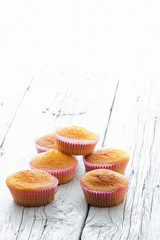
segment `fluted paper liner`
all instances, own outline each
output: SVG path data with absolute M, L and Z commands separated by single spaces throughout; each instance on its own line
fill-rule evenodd
M 38 153 L 47 152 L 45 151 L 50 151 L 52 149 L 53 149 L 53 148 L 48 148 L 40 146 L 41 145 L 37 144 L 37 140 L 40 138 L 36 138 L 34 141 L 34 144 Z M 54 149 L 56 149 L 58 148 L 54 148 Z
M 124 173 L 127 166 L 129 160 L 118 163 L 108 164 L 96 164 L 90 163 L 86 161 L 86 156 L 87 155 L 83 156 L 83 160 L 85 167 L 85 168 L 87 172 L 95 169 L 108 169 L 114 171 L 115 171 L 122 174 Z
M 30 167 L 31 169 L 42 170 L 48 173 L 49 173 L 54 176 L 58 179 L 60 185 L 61 184 L 66 183 L 72 180 L 75 174 L 76 168 L 78 163 L 76 158 L 74 157 L 76 161 L 76 164 L 73 166 L 68 168 L 56 170 L 50 170 L 42 169 L 34 168 L 31 164 L 32 159 L 29 164 L 30 164 Z
M 53 201 L 54 199 L 56 189 L 58 184 L 58 180 L 56 178 L 56 184 L 49 188 L 45 188 L 47 189 L 32 191 L 34 190 L 29 191 L 25 190 L 20 190 L 14 189 L 10 187 L 8 187 L 12 195 L 15 202 L 19 205 L 27 207 L 36 207 L 45 205 Z
M 110 207 L 118 205 L 123 202 L 125 197 L 128 186 L 128 184 L 123 188 L 119 189 L 115 191 L 109 192 L 101 192 L 89 190 L 80 183 L 84 194 L 84 196 L 86 200 L 90 205 L 98 207 Z
M 99 137 L 98 136 L 96 140 L 82 140 L 66 138 L 59 135 L 55 132 L 55 139 L 59 150 L 69 155 L 88 155 L 92 153 L 93 152 L 96 145 L 99 139 Z

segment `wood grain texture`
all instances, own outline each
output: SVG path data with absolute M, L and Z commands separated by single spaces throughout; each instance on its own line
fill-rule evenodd
M 9 86 L 8 85 L 7 83 L 2 85 L 0 89 L 0 114 L 1 118 L 0 125 L 1 132 L 0 137 L 0 151 L 2 155 L 3 153 L 3 145 L 8 132 L 11 127 L 23 100 L 27 93 L 31 85 L 32 81 L 32 78 L 31 80 L 27 79 L 24 79 L 20 85 L 19 82 L 18 82 L 13 85 Z
M 43 76 L 34 79 L 30 88 L 22 102 L 21 106 L 11 127 L 3 146 L 5 153 L 1 156 L 0 167 L 0 172 L 2 177 L 1 181 L 3 196 L 0 206 L 1 217 L 0 222 L 0 238 L 5 239 L 79 239 L 83 230 L 85 220 L 88 215 L 88 206 L 84 199 L 82 191 L 79 184 L 80 177 L 84 174 L 84 168 L 82 160 L 79 156 L 79 165 L 74 180 L 67 184 L 62 185 L 58 188 L 55 199 L 52 203 L 44 207 L 36 208 L 25 208 L 15 205 L 5 184 L 5 179 L 7 175 L 15 171 L 29 167 L 28 162 L 36 153 L 33 143 L 35 137 L 53 131 L 58 125 L 73 124 L 79 124 L 96 130 L 103 138 L 114 97 L 117 82 L 110 83 L 109 88 L 104 88 L 107 84 L 105 75 L 101 76 L 89 76 L 85 74 L 71 73 L 73 74 L 59 74 L 55 76 L 55 80 L 45 75 L 46 82 Z
M 106 75 L 97 76 L 77 73 L 64 73 L 55 75 L 54 79 L 49 76 L 41 75 L 34 79 L 30 87 L 22 89 L 21 94 L 22 97 L 15 108 L 15 117 L 13 122 L 13 113 L 5 120 L 12 122 L 9 129 L 6 128 L 7 137 L 3 142 L 4 153 L 0 158 L 1 189 L 0 208 L 0 239 L 112 239 L 160 239 L 159 224 L 159 200 L 160 176 L 159 171 L 160 167 L 159 154 L 160 145 L 159 128 L 160 112 L 159 87 L 158 81 L 136 82 L 124 83 L 120 81 L 110 83 L 106 81 Z M 29 167 L 28 162 L 36 153 L 33 143 L 35 137 L 51 132 L 57 127 L 66 124 L 79 124 L 96 130 L 100 135 L 100 139 L 97 148 L 102 146 L 123 148 L 127 150 L 131 156 L 125 175 L 129 178 L 130 184 L 125 201 L 120 206 L 109 208 L 97 208 L 88 206 L 84 199 L 79 183 L 79 179 L 85 172 L 81 157 L 78 157 L 78 167 L 74 179 L 70 183 L 59 186 L 54 201 L 50 204 L 44 207 L 34 208 L 27 208 L 21 207 L 15 204 L 5 184 L 5 179 L 8 174 L 21 169 L 25 169 Z M 6 107 L 6 112 L 10 109 Z
M 131 158 L 125 175 L 129 178 L 130 183 L 126 198 L 123 204 L 116 207 L 103 209 L 91 207 L 86 221 L 82 236 L 82 239 L 154 239 L 160 239 L 160 232 L 158 228 L 160 218 L 159 217 L 159 209 L 160 205 L 159 200 L 159 182 L 160 184 L 159 171 L 160 164 L 159 157 L 160 152 L 159 125 L 160 101 L 158 95 L 159 83 L 155 81 L 151 82 L 147 82 L 141 85 L 138 83 L 134 83 L 130 86 L 122 85 L 119 89 L 118 95 L 115 104 L 110 125 L 109 131 L 107 135 L 105 145 L 113 146 L 115 144 L 119 147 L 127 149 L 130 152 Z
M 86 239 L 115 240 L 160 240 L 159 224 L 160 220 L 160 162 L 159 157 L 160 141 L 159 137 L 160 125 L 160 99 L 159 95 L 160 85 L 160 24 L 159 1 L 126 1 L 106 1 L 88 0 L 77 1 L 73 0 L 49 1 L 36 0 L 32 1 L 12 0 L 0 2 L 0 240 L 30 239 L 75 240 Z M 124 203 L 116 207 L 102 209 L 88 206 L 84 199 L 83 194 L 79 186 L 79 180 L 85 171 L 80 157 L 78 168 L 73 181 L 58 188 L 54 202 L 44 207 L 36 208 L 23 208 L 15 204 L 5 184 L 6 177 L 11 173 L 18 170 L 29 168 L 28 162 L 36 153 L 33 142 L 36 137 L 48 133 L 53 132 L 56 127 L 68 124 L 81 125 L 99 132 L 100 138 L 97 148 L 104 146 L 126 149 L 130 154 L 131 158 L 125 173 L 131 182 Z

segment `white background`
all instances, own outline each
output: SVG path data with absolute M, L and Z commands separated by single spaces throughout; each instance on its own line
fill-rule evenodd
M 94 72 L 98 73 L 105 72 L 110 80 L 134 80 L 159 79 L 160 75 L 159 67 L 160 65 L 160 26 L 159 1 L 139 0 L 131 1 L 117 0 L 113 1 L 99 0 L 52 0 L 48 1 L 36 0 L 30 0 L 26 1 L 22 0 L 4 0 L 0 2 L 0 81 L 4 83 L 8 82 L 13 86 L 26 78 L 34 77 L 38 73 L 43 72 L 47 72 L 51 74 L 55 71 L 67 71 Z

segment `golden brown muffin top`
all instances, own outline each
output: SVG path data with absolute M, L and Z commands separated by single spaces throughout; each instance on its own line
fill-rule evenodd
M 125 187 L 128 183 L 128 179 L 122 175 L 116 172 L 106 169 L 98 169 L 90 171 L 83 175 L 80 181 L 83 186 L 89 190 L 103 192 L 109 192 L 117 190 Z
M 67 155 L 58 150 L 52 149 L 52 150 L 42 153 L 38 154 L 37 156 L 32 159 L 31 163 L 32 167 L 37 168 L 35 169 L 52 170 L 57 170 L 64 169 L 72 167 L 76 164 L 76 161 L 74 157 Z
M 69 127 L 64 127 L 57 129 L 56 133 L 61 136 L 66 138 L 82 140 L 95 140 L 99 137 L 96 134 L 91 131 L 88 130 L 82 127 L 76 126 L 67 126 Z
M 21 170 L 21 171 L 14 173 L 7 177 L 6 182 L 7 186 L 13 188 L 13 189 L 29 191 L 42 190 L 48 188 L 49 188 L 55 185 L 57 181 L 56 180 L 52 175 L 46 172 L 38 170 Z
M 42 147 L 47 148 L 53 148 L 53 149 L 57 148 L 54 136 L 54 133 L 50 134 L 48 134 L 39 138 L 36 142 L 36 144 Z
M 111 164 L 118 163 L 126 161 L 128 161 L 130 157 L 129 156 L 126 152 L 120 149 L 117 149 L 107 148 L 105 149 L 101 149 L 97 150 L 90 154 L 91 155 L 86 156 L 85 160 L 89 163 L 96 164 Z

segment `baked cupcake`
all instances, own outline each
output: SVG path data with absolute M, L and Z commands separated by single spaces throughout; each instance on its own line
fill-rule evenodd
M 84 166 L 85 164 L 86 171 L 94 170 L 95 169 L 99 169 L 103 168 L 112 170 L 123 174 L 125 170 L 128 163 L 130 157 L 129 156 L 126 152 L 120 149 L 104 148 L 95 151 L 89 155 L 85 156 L 83 156 Z
M 12 195 L 15 202 L 20 205 L 27 207 L 36 207 L 40 206 L 45 205 L 53 201 L 54 199 L 56 188 L 58 184 L 58 180 L 56 178 L 49 174 L 45 172 L 38 170 L 23 170 L 18 172 L 17 172 L 7 177 L 6 182 L 7 185 Z
M 51 174 L 57 178 L 59 182 L 59 184 L 65 183 L 71 181 L 73 178 L 76 170 L 77 164 L 77 160 L 72 156 L 67 155 L 63 153 L 58 150 L 52 149 L 52 150 L 42 153 L 39 154 L 30 161 L 30 167 L 33 169 L 37 169 L 45 171 Z
M 99 139 L 98 135 L 82 127 L 74 126 L 69 126 L 67 127 L 63 127 L 56 130 L 55 134 L 55 138 L 57 145 L 58 149 L 63 152 L 67 154 L 76 155 L 87 155 L 93 152 L 94 149 Z
M 116 172 L 106 169 L 97 169 L 88 172 L 82 176 L 80 182 L 86 201 L 91 205 L 98 207 L 109 207 L 117 205 L 124 201 L 124 200 L 128 185 L 128 181 L 127 178 L 120 174 Z
M 53 132 L 52 134 L 48 134 L 41 137 L 35 140 L 35 146 L 37 150 L 38 154 L 39 153 L 51 150 L 52 149 L 57 149 L 55 138 Z

